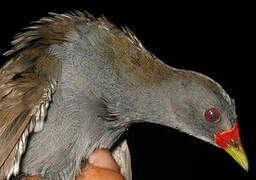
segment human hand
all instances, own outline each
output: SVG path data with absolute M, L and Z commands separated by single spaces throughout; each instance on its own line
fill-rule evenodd
M 101 149 L 103 150 L 96 150 L 89 156 L 88 161 L 89 162 L 82 170 L 80 174 L 76 179 L 77 180 L 125 180 L 123 177 L 119 172 L 120 171 L 118 166 L 112 156 L 110 152 L 107 150 Z M 27 177 L 26 180 L 40 180 L 38 177 L 34 176 L 32 177 Z
M 107 150 L 101 149 L 103 150 L 96 150 L 89 156 L 88 161 L 89 162 L 82 170 L 80 174 L 76 179 L 77 180 L 124 180 L 123 176 L 119 173 L 119 168 L 112 156 L 110 152 Z

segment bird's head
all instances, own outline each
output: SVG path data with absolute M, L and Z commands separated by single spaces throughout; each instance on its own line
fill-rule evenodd
M 220 85 L 208 77 L 198 73 L 189 71 L 178 70 L 175 72 L 178 77 L 170 79 L 171 83 L 169 82 L 165 84 L 165 91 L 169 95 L 164 94 L 164 99 L 168 113 L 166 117 L 165 125 L 176 128 L 182 131 L 198 138 L 223 149 L 228 153 L 248 172 L 248 163 L 247 158 L 242 146 L 239 134 L 237 119 L 234 100 L 230 98 Z
M 127 67 L 127 57 L 125 63 L 118 63 L 119 67 L 123 67 L 125 73 L 129 72 L 129 77 L 135 80 L 137 86 L 142 88 L 146 93 L 141 96 L 139 101 L 135 93 L 129 94 L 135 102 L 140 102 L 136 109 L 132 106 L 135 111 L 143 111 L 142 116 L 138 117 L 146 121 L 163 125 L 177 129 L 200 139 L 223 149 L 227 152 L 248 172 L 248 162 L 240 140 L 237 121 L 237 116 L 235 110 L 235 103 L 220 85 L 212 79 L 199 73 L 191 71 L 177 69 L 167 66 L 159 61 L 155 57 L 150 55 L 146 56 L 141 55 L 139 63 L 130 60 Z M 149 61 L 150 56 L 153 60 Z

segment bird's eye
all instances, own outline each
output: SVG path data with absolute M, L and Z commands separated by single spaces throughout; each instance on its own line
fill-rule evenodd
M 213 108 L 209 109 L 205 112 L 205 119 L 210 122 L 216 122 L 220 120 L 220 113 L 217 109 Z

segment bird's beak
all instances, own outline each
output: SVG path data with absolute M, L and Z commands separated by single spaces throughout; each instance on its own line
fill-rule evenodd
M 232 130 L 227 131 L 217 134 L 215 134 L 215 142 L 219 147 L 223 148 L 226 152 L 232 156 L 235 161 L 247 171 L 249 169 L 247 157 L 243 149 L 240 138 L 239 133 L 238 126 L 237 122 L 236 122 Z

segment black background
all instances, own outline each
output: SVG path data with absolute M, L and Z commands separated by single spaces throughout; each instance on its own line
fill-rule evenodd
M 41 7 L 41 3 L 35 1 L 30 5 L 14 8 L 10 6 L 0 7 L 0 18 L 1 23 L 0 32 L 0 50 L 1 54 L 10 48 L 10 42 L 13 36 L 23 28 L 30 25 L 31 21 L 37 20 L 43 16 L 47 16 L 48 11 L 60 13 L 75 10 L 85 10 L 97 16 L 102 14 L 111 21 L 118 26 L 128 26 L 142 42 L 145 47 L 166 63 L 177 68 L 193 70 L 206 74 L 221 84 L 230 96 L 235 99 L 242 142 L 246 151 L 249 160 L 250 170 L 248 174 L 233 161 L 231 157 L 222 150 L 187 135 L 162 126 L 149 124 L 141 124 L 133 125 L 127 133 L 128 142 L 131 150 L 134 180 L 165 179 L 225 179 L 230 178 L 243 179 L 254 179 L 256 172 L 255 120 L 255 80 L 253 59 L 255 61 L 255 42 L 253 26 L 255 22 L 249 4 L 222 3 L 218 4 L 186 4 L 176 5 L 157 2 L 140 4 L 135 2 L 121 1 L 111 4 L 96 3 L 92 5 L 86 2 L 78 8 L 51 8 Z M 5 61 L 5 57 L 1 57 L 1 62 Z

